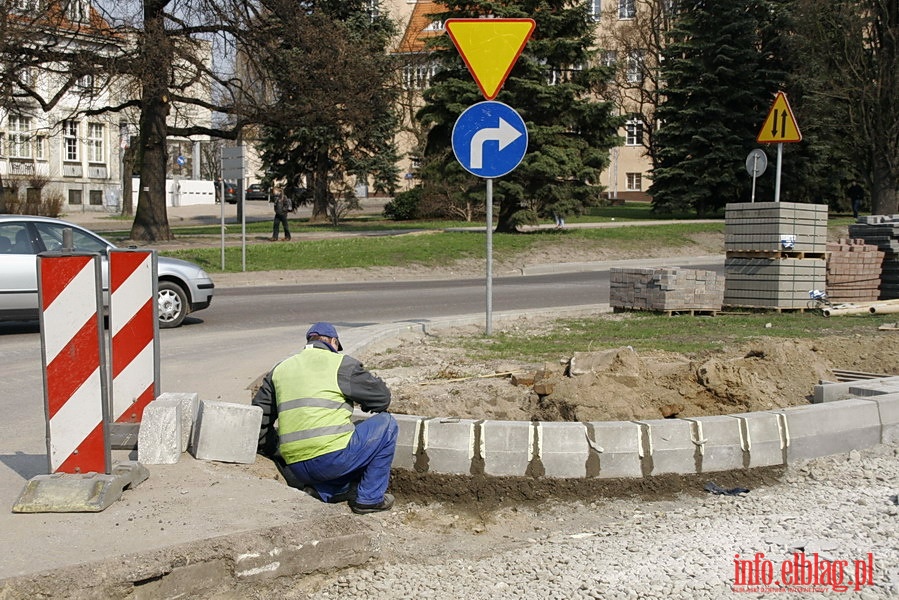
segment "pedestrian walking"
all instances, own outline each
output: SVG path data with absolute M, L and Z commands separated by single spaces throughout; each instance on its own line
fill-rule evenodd
M 293 209 L 292 202 L 284 192 L 282 188 L 276 188 L 273 192 L 274 214 L 273 229 L 271 241 L 278 241 L 279 235 L 279 228 L 283 225 L 284 235 L 284 241 L 291 241 L 291 235 L 289 229 L 287 216 Z

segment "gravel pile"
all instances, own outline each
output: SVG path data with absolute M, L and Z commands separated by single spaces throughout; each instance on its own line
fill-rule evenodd
M 517 598 L 533 599 L 606 598 L 685 598 L 698 599 L 774 597 L 788 599 L 832 597 L 873 599 L 899 597 L 899 446 L 891 445 L 820 459 L 789 468 L 779 483 L 740 494 L 684 493 L 661 499 L 614 498 L 543 506 L 537 509 L 504 509 L 485 526 L 437 528 L 428 536 L 428 511 L 437 520 L 440 508 L 407 507 L 374 516 L 385 529 L 381 540 L 384 558 L 366 565 L 317 578 L 314 590 L 306 589 L 309 598 L 344 600 L 354 598 L 402 599 Z M 781 588 L 785 571 L 794 578 Z M 746 586 L 735 586 L 739 570 Z

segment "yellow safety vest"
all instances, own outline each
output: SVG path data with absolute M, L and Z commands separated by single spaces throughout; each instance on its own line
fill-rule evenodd
M 278 414 L 279 449 L 284 460 L 289 464 L 317 457 L 346 447 L 354 430 L 351 420 L 352 405 L 347 403 L 338 386 L 338 372 L 343 356 L 324 349 L 308 347 L 301 352 L 287 359 L 275 367 L 272 375 Z

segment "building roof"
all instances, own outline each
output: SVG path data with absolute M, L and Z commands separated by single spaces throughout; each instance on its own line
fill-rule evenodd
M 416 53 L 424 51 L 427 39 L 444 34 L 443 23 L 436 20 L 435 15 L 446 12 L 447 8 L 441 3 L 428 0 L 419 0 L 415 5 L 402 39 L 395 51 L 399 53 Z

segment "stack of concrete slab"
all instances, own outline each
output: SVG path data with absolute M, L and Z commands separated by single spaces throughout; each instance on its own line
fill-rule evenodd
M 725 247 L 728 252 L 771 252 L 824 253 L 826 249 L 828 207 L 824 204 L 807 204 L 780 202 L 768 202 L 766 203 L 735 203 L 727 204 L 725 212 Z
M 823 259 L 771 258 L 750 258 L 729 256 L 725 258 L 726 280 L 726 287 L 724 303 L 729 306 L 782 309 L 793 309 L 806 308 L 809 300 L 808 290 L 824 289 L 826 277 L 826 263 Z
M 885 254 L 874 245 L 866 243 L 859 239 L 840 239 L 839 242 L 827 243 L 827 260 L 826 290 L 831 302 L 867 302 L 877 300 L 880 292 L 881 270 Z
M 686 269 L 675 267 L 661 268 L 613 268 L 610 272 L 610 305 L 614 309 L 682 312 L 686 311 L 713 312 L 720 311 L 724 296 L 724 278 L 713 271 Z
M 860 218 L 858 223 L 849 226 L 849 233 L 851 237 L 863 240 L 865 244 L 875 245 L 884 255 L 881 271 L 880 300 L 899 299 L 899 215 L 886 216 L 876 215 Z
M 724 306 L 776 309 L 798 309 L 807 307 L 809 290 L 826 288 L 827 205 L 814 204 L 780 203 L 736 203 L 727 205 L 725 216 L 726 281 L 723 302 Z

